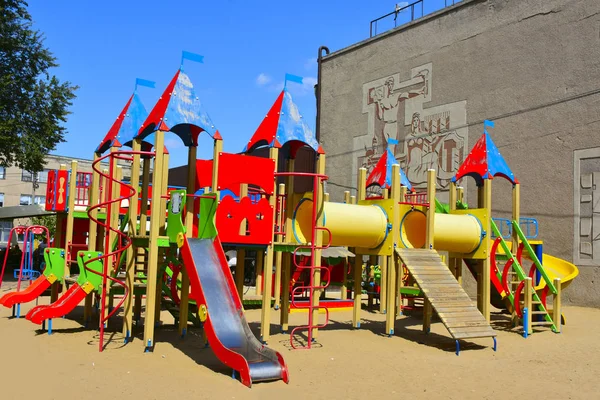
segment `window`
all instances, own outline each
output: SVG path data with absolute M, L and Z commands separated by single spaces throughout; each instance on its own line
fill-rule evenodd
M 31 195 L 27 195 L 21 194 L 20 199 L 20 205 L 22 206 L 27 205 L 31 205 L 32 203 L 32 197 Z
M 38 183 L 47 183 L 48 177 L 48 171 L 50 171 L 46 169 L 41 172 L 39 172 L 35 174 Z M 33 180 L 34 175 L 30 171 L 22 170 L 22 176 L 21 180 L 24 182 L 32 182 Z
M 24 182 L 30 182 L 33 180 L 33 176 L 31 172 L 24 170 L 22 170 L 22 176 L 21 180 Z
M 0 193 L 0 207 L 3 207 L 4 205 L 4 193 Z
M 6 179 L 6 171 L 5 167 L 1 167 L 0 165 L 0 180 L 2 180 Z
M 4 243 L 8 241 L 8 237 L 11 229 L 12 229 L 13 225 L 14 224 L 10 221 L 0 221 L 0 242 Z
M 44 170 L 40 172 L 39 171 L 37 175 L 38 177 L 38 182 L 41 183 L 47 183 L 48 179 L 48 174 L 49 170 L 45 169 Z
M 45 205 L 46 201 L 46 196 L 35 196 L 34 200 L 34 204 L 43 205 Z

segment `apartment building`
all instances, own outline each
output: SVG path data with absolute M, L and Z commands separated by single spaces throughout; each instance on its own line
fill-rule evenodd
M 78 164 L 77 168 L 78 172 L 92 172 L 92 160 L 61 156 L 59 155 L 48 155 L 46 158 L 46 164 L 44 170 L 35 174 L 15 166 L 5 168 L 0 166 L 0 207 L 21 206 L 36 204 L 44 205 L 46 201 L 46 187 L 48 179 L 48 171 L 60 168 L 61 165 L 66 165 L 67 169 L 71 169 L 71 163 L 74 159 Z M 0 243 L 5 243 L 8 238 L 8 234 L 13 225 L 13 221 L 0 221 Z M 129 163 L 119 162 L 123 170 L 123 176 L 126 181 L 130 179 L 131 168 Z

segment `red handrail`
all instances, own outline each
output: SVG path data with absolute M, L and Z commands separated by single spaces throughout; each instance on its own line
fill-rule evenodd
M 315 265 L 315 251 L 325 249 L 330 246 L 332 237 L 331 232 L 326 227 L 319 227 L 316 225 L 317 221 L 318 208 L 317 199 L 313 197 L 313 202 L 311 224 L 311 238 L 310 245 L 302 245 L 297 247 L 293 253 L 293 262 L 297 269 L 308 269 L 310 274 L 309 281 L 309 285 L 299 286 L 293 289 L 291 295 L 291 305 L 296 308 L 304 308 L 308 309 L 308 324 L 296 327 L 290 331 L 290 344 L 293 349 L 309 349 L 312 347 L 313 329 L 325 328 L 329 321 L 329 309 L 325 306 L 317 306 L 313 305 L 313 298 L 316 290 L 324 290 L 329 286 L 330 280 L 330 271 L 325 267 Z M 318 193 L 320 183 L 324 181 L 328 178 L 326 175 L 314 173 L 290 172 L 275 173 L 275 176 L 305 176 L 313 178 L 313 194 Z M 311 250 L 311 265 L 305 266 L 300 266 L 297 261 L 297 252 L 303 248 Z M 307 345 L 302 347 L 294 345 L 294 337 L 299 330 L 308 330 Z M 305 306 L 296 303 L 295 298 L 296 292 L 308 290 L 309 294 L 308 304 Z M 329 240 L 326 245 L 316 246 L 315 241 L 319 230 L 328 232 L 329 236 Z M 327 278 L 324 285 L 320 282 L 316 285 L 314 281 L 314 274 L 315 270 L 327 270 Z M 325 322 L 322 324 L 314 324 L 313 310 L 325 309 Z
M 92 167 L 105 181 L 108 185 L 107 194 L 104 201 L 102 201 L 88 209 L 88 215 L 91 220 L 109 230 L 105 235 L 105 250 L 109 252 L 87 260 L 84 264 L 85 269 L 94 274 L 102 276 L 101 306 L 101 315 L 99 323 L 100 336 L 99 341 L 99 351 L 102 352 L 104 345 L 104 334 L 105 322 L 117 312 L 128 296 L 130 288 L 128 288 L 126 283 L 118 279 L 109 276 L 108 269 L 112 257 L 113 270 L 118 270 L 118 256 L 124 252 L 132 245 L 132 241 L 128 235 L 114 228 L 110 224 L 113 203 L 118 203 L 117 214 L 119 211 L 121 200 L 129 199 L 138 193 L 136 188 L 123 182 L 116 180 L 112 175 L 114 168 L 115 159 L 120 160 L 131 161 L 135 160 L 132 156 L 137 154 L 141 155 L 154 156 L 154 152 L 132 151 L 110 153 L 93 161 Z M 109 314 L 105 316 L 106 309 L 107 279 L 124 287 L 124 296 Z M 113 199 L 113 181 L 129 190 L 130 194 Z M 94 217 L 92 211 L 96 209 L 100 209 L 106 206 L 106 223 Z M 110 251 L 111 245 L 109 231 L 116 233 L 123 240 L 117 240 L 117 247 L 115 251 Z M 103 260 L 103 272 L 99 273 L 89 268 L 88 264 L 98 260 Z M 96 167 L 100 162 L 109 157 L 109 174 L 104 173 Z

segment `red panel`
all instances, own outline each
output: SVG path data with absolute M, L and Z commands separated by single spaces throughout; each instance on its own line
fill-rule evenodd
M 471 174 L 476 174 L 484 179 L 488 178 L 488 166 L 486 148 L 487 150 L 486 141 L 486 135 L 484 134 L 479 139 L 463 163 L 459 168 L 455 176 L 457 181 L 466 175 Z
M 250 244 L 262 244 L 266 245 L 271 244 L 273 232 L 273 210 L 267 199 L 262 199 L 254 205 L 249 198 L 244 196 L 238 204 L 231 196 L 226 196 L 218 206 L 216 216 L 216 226 L 222 242 L 227 243 Z M 247 235 L 239 235 L 241 224 L 244 219 L 247 219 L 248 225 Z
M 150 113 L 137 135 L 142 134 L 142 138 L 143 138 L 150 134 L 160 126 L 162 130 L 169 131 L 168 127 L 163 123 L 164 116 L 171 98 L 171 94 L 177 81 L 180 71 L 178 70 Z
M 385 186 L 387 171 L 387 156 L 389 152 L 385 151 L 372 171 L 367 179 L 366 184 L 367 188 L 373 186 L 371 185 L 376 185 L 382 188 L 387 187 Z
M 255 145 L 263 143 L 270 145 L 276 138 L 276 134 L 279 121 L 279 117 L 284 96 L 284 91 L 282 91 L 264 119 L 259 126 L 257 130 L 246 146 L 246 151 L 252 150 Z
M 47 187 L 46 194 L 46 198 L 45 211 L 55 211 L 56 193 L 55 189 L 57 174 L 57 170 L 50 170 L 48 173 Z
M 219 159 L 218 186 L 218 190 L 228 189 L 233 191 L 234 193 L 239 194 L 240 184 L 244 183 L 258 186 L 264 190 L 268 195 L 272 195 L 274 191 L 274 174 L 276 167 L 275 161 L 271 159 L 251 156 L 225 153 L 220 153 Z
M 196 182 L 195 191 L 205 187 L 212 187 L 212 178 L 213 164 L 213 160 L 201 160 L 197 159 L 196 162 Z
M 67 200 L 68 180 L 69 172 L 66 170 L 58 170 L 57 175 L 56 182 L 56 190 L 55 211 L 65 211 L 67 207 Z

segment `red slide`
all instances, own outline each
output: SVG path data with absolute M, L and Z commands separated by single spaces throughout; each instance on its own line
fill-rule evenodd
M 252 382 L 282 379 L 285 383 L 289 382 L 288 370 L 281 354 L 267 347 L 257 340 L 247 324 L 240 299 L 224 253 L 219 238 L 213 239 L 186 239 L 181 250 L 184 266 L 187 270 L 190 281 L 191 292 L 197 300 L 198 306 L 205 305 L 208 312 L 204 327 L 208 341 L 215 355 L 226 365 L 239 373 L 243 384 L 250 387 Z
M 84 300 L 87 294 L 78 284 L 73 284 L 56 302 L 50 305 L 43 305 L 35 307 L 28 312 L 25 318 L 36 324 L 41 324 L 45 320 L 64 316 L 71 311 L 83 300 Z
M 16 304 L 26 303 L 31 301 L 35 299 L 40 296 L 43 292 L 51 286 L 50 281 L 43 275 L 34 280 L 31 285 L 24 290 L 17 292 L 11 292 L 6 294 L 0 298 L 0 305 L 10 308 Z

